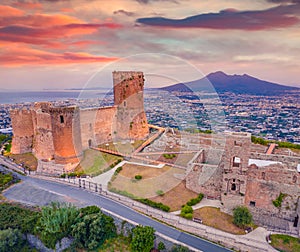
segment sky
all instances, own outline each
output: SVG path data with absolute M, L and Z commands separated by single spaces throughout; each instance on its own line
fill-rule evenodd
M 248 74 L 264 80 L 287 85 L 300 86 L 300 0 L 118 0 L 0 0 L 0 90 L 43 89 L 101 87 L 108 88 L 112 86 L 111 72 L 115 70 L 143 70 L 146 78 L 146 87 L 166 86 L 173 83 L 198 79 L 212 72 L 223 71 L 228 74 Z

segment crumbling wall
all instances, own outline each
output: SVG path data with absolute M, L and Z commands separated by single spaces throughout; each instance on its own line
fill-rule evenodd
M 144 109 L 144 100 L 143 96 L 144 84 L 144 77 L 142 72 L 119 71 L 117 72 L 113 72 L 114 90 L 114 103 L 117 107 L 115 120 L 112 126 L 115 126 L 115 133 L 113 137 L 116 139 L 144 139 L 149 133 L 149 129 L 146 116 Z
M 33 139 L 34 131 L 33 126 L 32 111 L 27 109 L 15 109 L 17 110 L 12 110 L 10 111 L 10 115 L 12 123 L 13 132 L 12 147 L 11 152 L 14 154 L 21 154 L 25 153 L 32 152 Z

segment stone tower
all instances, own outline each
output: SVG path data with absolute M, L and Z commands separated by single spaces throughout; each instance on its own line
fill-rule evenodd
M 74 106 L 68 107 L 51 107 L 49 111 L 51 116 L 52 129 L 54 150 L 54 154 L 55 162 L 59 164 L 78 163 L 82 155 L 81 131 L 80 128 L 80 117 L 79 108 Z
M 248 163 L 250 155 L 251 141 L 251 134 L 247 133 L 226 132 L 225 136 L 226 140 L 225 151 L 220 165 L 223 169 L 223 184 L 222 189 L 223 193 L 221 196 L 225 208 L 231 210 L 236 206 L 244 204 L 247 182 L 247 177 Z
M 12 123 L 13 132 L 12 147 L 11 152 L 14 154 L 21 154 L 25 153 L 32 152 L 32 150 L 34 131 L 32 117 L 32 111 L 27 109 L 20 109 L 22 110 L 15 109 L 17 110 L 12 110 L 10 111 L 10 115 Z
M 146 116 L 144 109 L 144 99 L 143 95 L 144 85 L 144 77 L 143 72 L 123 71 L 114 71 L 113 74 L 114 96 L 114 105 L 117 106 L 116 116 L 115 117 L 112 130 L 114 134 L 113 138 L 122 139 L 142 139 L 146 137 L 149 133 L 149 129 Z
M 38 160 L 51 161 L 54 157 L 54 149 L 53 142 L 52 127 L 51 118 L 49 110 L 51 103 L 45 102 L 38 102 L 34 104 L 32 116 L 33 118 L 34 135 L 33 142 L 33 153 Z

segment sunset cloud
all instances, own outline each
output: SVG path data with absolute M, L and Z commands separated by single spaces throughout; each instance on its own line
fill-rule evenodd
M 62 65 L 80 63 L 95 63 L 100 62 L 104 63 L 114 61 L 118 59 L 117 57 L 109 57 L 94 55 L 88 53 L 80 52 L 76 53 L 72 52 L 58 53 L 52 53 L 26 47 L 16 47 L 4 50 L 4 52 L 0 54 L 0 64 L 4 66 L 10 67 L 14 67 L 19 66 L 30 64 L 31 65 Z
M 141 18 L 136 20 L 138 23 L 150 26 L 177 28 L 198 28 L 221 29 L 254 30 L 264 30 L 268 29 L 289 27 L 299 23 L 299 18 L 290 14 L 295 11 L 299 11 L 299 6 L 296 5 L 292 6 L 280 6 L 264 10 L 246 11 L 240 11 L 233 9 L 229 9 L 223 10 L 218 13 L 209 13 L 192 16 L 182 19 L 171 19 L 160 17 Z M 293 11 L 292 8 L 296 8 Z
M 24 15 L 24 11 L 21 10 L 13 7 L 4 5 L 0 5 L 1 20 L 2 19 L 3 19 L 7 17 L 16 17 Z

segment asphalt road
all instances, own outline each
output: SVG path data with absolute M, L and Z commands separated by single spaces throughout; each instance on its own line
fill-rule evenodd
M 155 230 L 164 235 L 204 252 L 226 252 L 231 250 L 189 234 L 185 233 L 156 221 L 121 204 L 103 196 L 94 194 L 85 190 L 71 186 L 50 181 L 47 181 L 31 177 L 20 176 L 23 181 L 23 184 L 18 184 L 5 191 L 3 195 L 9 199 L 14 199 L 14 191 L 18 190 L 18 186 L 23 186 L 33 187 L 39 189 L 43 189 L 42 191 L 49 191 L 55 194 L 75 199 L 76 201 L 84 203 L 84 205 L 96 205 L 142 225 L 152 226 Z M 39 198 L 35 199 L 39 202 Z M 34 197 L 39 197 L 38 195 Z

